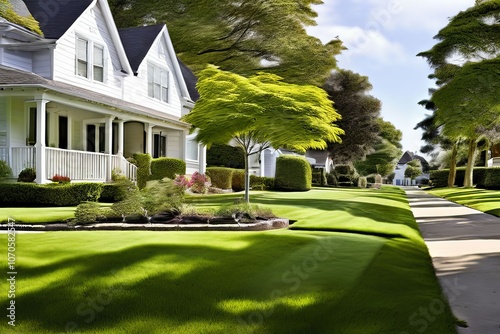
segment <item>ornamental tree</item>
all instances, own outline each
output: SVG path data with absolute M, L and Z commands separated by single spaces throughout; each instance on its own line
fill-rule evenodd
M 200 94 L 200 98 L 191 112 L 181 119 L 191 124 L 193 131 L 197 130 L 196 140 L 208 146 L 215 144 L 226 144 L 232 141 L 244 150 L 245 158 L 245 201 L 249 203 L 249 157 L 271 147 L 279 148 L 281 147 L 303 152 L 308 149 L 325 149 L 328 142 L 342 141 L 339 136 L 345 132 L 334 124 L 340 117 L 333 107 L 325 91 L 317 87 L 308 85 L 302 86 L 286 83 L 277 75 L 261 73 L 248 78 L 229 72 L 221 70 L 211 64 L 200 73 L 197 87 Z

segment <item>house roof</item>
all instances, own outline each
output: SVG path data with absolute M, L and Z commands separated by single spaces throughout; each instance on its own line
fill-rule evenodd
M 46 79 L 35 74 L 3 66 L 0 66 L 0 89 L 22 87 L 44 88 L 55 92 L 72 96 L 93 103 L 102 104 L 113 108 L 117 108 L 126 112 L 143 116 L 148 116 L 177 125 L 185 127 L 190 126 L 186 123 L 178 120 L 178 118 L 158 111 L 154 109 L 149 108 L 106 95 L 65 83 Z
M 196 102 L 200 97 L 199 93 L 196 87 L 198 80 L 198 78 L 187 65 L 185 65 L 178 57 L 177 59 L 180 66 L 181 70 L 183 76 L 192 101 Z
M 401 158 L 398 163 L 399 164 L 406 164 L 414 159 L 413 157 L 413 153 L 409 152 L 411 151 L 406 151 Z
M 64 35 L 71 26 L 93 2 L 92 0 L 82 0 L 56 1 L 51 2 L 36 0 L 24 0 L 24 2 L 33 16 L 39 23 L 40 27 L 46 38 L 53 39 L 58 39 Z
M 139 67 L 142 62 L 151 48 L 155 40 L 166 25 L 162 24 L 157 24 L 159 25 L 135 27 L 133 28 L 119 29 L 118 31 L 123 45 L 133 71 L 137 73 Z

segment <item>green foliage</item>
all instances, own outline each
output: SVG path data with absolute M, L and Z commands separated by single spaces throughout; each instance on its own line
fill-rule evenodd
M 100 202 L 109 203 L 113 203 L 118 202 L 123 200 L 127 197 L 129 193 L 137 191 L 137 186 L 133 182 L 126 178 L 119 178 L 113 183 L 109 183 L 103 184 L 103 189 L 101 195 L 99 199 Z
M 310 164 L 304 157 L 287 155 L 278 156 L 276 163 L 276 169 L 275 186 L 277 190 L 296 191 L 307 191 L 311 189 L 312 185 L 312 170 Z
M 236 192 L 243 191 L 245 188 L 245 171 L 241 169 L 234 169 L 232 175 L 232 190 Z
M 94 223 L 100 218 L 106 217 L 103 210 L 98 203 L 94 202 L 81 202 L 77 207 L 75 211 L 75 218 L 74 222 L 78 224 L 87 224 Z
M 421 175 L 422 173 L 422 172 L 421 168 L 408 165 L 406 169 L 405 170 L 404 176 L 407 178 L 409 178 L 412 180 Z
M 327 185 L 327 180 L 325 170 L 324 168 L 313 168 L 312 171 L 312 184 L 315 185 L 319 186 L 323 186 Z
M 26 205 L 27 206 L 73 206 L 85 201 L 97 201 L 101 194 L 104 185 L 97 183 L 52 184 L 42 185 L 31 183 L 5 183 L 0 185 L 0 201 L 3 205 L 18 206 Z
M 25 168 L 19 173 L 17 181 L 20 182 L 34 182 L 36 178 L 36 170 L 33 168 Z
M 335 172 L 333 171 L 326 175 L 327 180 L 327 184 L 332 186 L 337 187 L 338 185 L 338 180 Z
M 334 171 L 333 171 L 338 182 L 338 186 L 357 186 L 359 175 L 357 172 L 355 167 L 350 164 L 346 164 L 344 165 L 336 165 Z
M 167 23 L 170 36 L 181 59 L 197 72 L 203 69 L 208 64 L 215 64 L 223 69 L 235 72 L 241 75 L 250 75 L 264 71 L 282 76 L 289 82 L 321 85 L 332 69 L 336 68 L 335 56 L 343 49 L 342 42 L 337 38 L 324 45 L 319 39 L 308 35 L 305 26 L 314 25 L 316 14 L 312 6 L 322 3 L 317 0 L 304 0 L 293 2 L 283 0 L 245 1 L 236 3 L 230 0 L 206 1 L 189 1 L 167 0 L 163 1 L 109 0 L 117 25 L 122 28 L 140 26 L 153 23 Z M 263 60 L 267 60 L 267 64 L 263 65 Z
M 432 186 L 438 188 L 443 187 L 447 187 L 448 183 L 449 169 L 443 169 L 439 170 L 430 170 L 430 179 Z M 481 167 L 475 167 L 473 177 L 477 187 L 481 188 L 485 188 L 485 180 L 487 173 L 491 168 Z M 455 183 L 453 184 L 456 186 L 462 186 L 464 183 L 466 168 L 457 168 L 456 171 Z
M 241 218 L 245 218 L 249 219 L 254 220 L 258 218 L 262 218 L 267 219 L 276 217 L 273 213 L 271 209 L 267 208 L 263 208 L 256 205 L 252 205 L 245 203 L 241 203 L 239 204 L 231 204 L 222 206 L 214 212 L 214 216 L 221 217 L 232 217 L 236 219 Z
M 328 149 L 335 164 L 342 164 L 357 160 L 363 160 L 366 154 L 372 151 L 379 139 L 378 135 L 379 129 L 378 119 L 381 107 L 381 101 L 367 93 L 373 88 L 368 79 L 369 78 L 347 70 L 340 69 L 330 75 L 323 87 L 328 94 L 338 112 L 342 117 L 336 124 L 346 132 L 342 137 L 342 142 L 334 142 L 328 143 Z
M 232 178 L 234 170 L 230 168 L 220 167 L 208 167 L 206 173 L 210 178 L 213 186 L 218 188 L 225 189 L 232 189 Z
M 8 178 L 11 176 L 12 176 L 12 170 L 6 161 L 0 160 L 0 180 Z
M 269 177 L 262 177 L 254 175 L 250 175 L 250 187 L 254 190 L 270 190 L 275 189 L 275 178 Z
M 39 22 L 34 19 L 32 15 L 25 17 L 21 16 L 14 11 L 11 4 L 9 0 L 0 0 L 0 17 L 2 17 L 13 23 L 17 24 L 26 28 L 42 36 L 44 35 L 40 28 Z
M 243 169 L 245 165 L 245 153 L 241 147 L 234 147 L 229 145 L 221 144 L 215 144 L 207 149 L 207 166 L 220 167 L 225 167 L 232 168 Z
M 500 168 L 489 168 L 485 170 L 484 187 L 487 189 L 495 190 L 499 190 L 500 188 Z
M 140 189 L 141 189 L 145 188 L 150 177 L 151 173 L 151 163 L 152 159 L 150 155 L 148 154 L 134 154 L 134 158 L 137 163 L 136 166 L 138 167 L 137 174 L 137 184 L 139 188 Z
M 151 173 L 150 180 L 160 180 L 166 178 L 164 177 L 171 179 L 175 179 L 176 175 L 184 175 L 186 172 L 186 163 L 182 160 L 173 158 L 161 157 L 162 158 L 152 159 L 151 164 Z
M 141 207 L 145 212 L 141 212 L 150 216 L 157 213 L 166 212 L 180 213 L 184 200 L 184 190 L 176 186 L 173 180 L 165 179 L 164 180 L 152 181 L 148 182 L 148 186 L 138 194 L 139 198 L 134 200 L 139 203 Z M 134 213 L 141 213 L 137 206 L 132 208 L 137 212 Z

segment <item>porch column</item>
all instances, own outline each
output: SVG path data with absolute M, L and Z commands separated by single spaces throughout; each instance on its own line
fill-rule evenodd
M 110 116 L 107 116 L 105 122 L 105 152 L 108 156 L 107 160 L 107 164 L 106 171 L 107 181 L 111 181 L 112 179 L 112 171 L 113 167 L 112 160 L 112 151 L 113 126 L 112 128 L 114 117 Z
M 97 123 L 95 125 L 94 123 L 95 129 L 94 137 L 95 139 L 94 152 L 100 152 L 100 125 L 101 124 Z
M 207 158 L 206 151 L 206 146 L 199 144 L 199 171 L 201 174 L 205 174 L 206 172 L 206 156 Z
M 118 155 L 123 157 L 124 149 L 124 120 L 119 120 L 117 121 L 118 125 Z
M 146 135 L 146 140 L 145 149 L 145 153 L 150 154 L 152 157 L 153 155 L 153 131 L 154 125 L 147 123 L 144 124 Z
M 48 182 L 46 172 L 46 144 L 45 146 L 46 134 L 47 119 L 46 112 L 46 105 L 49 101 L 41 99 L 42 100 L 36 100 L 37 106 L 37 135 L 35 147 L 36 151 L 36 182 L 40 184 Z

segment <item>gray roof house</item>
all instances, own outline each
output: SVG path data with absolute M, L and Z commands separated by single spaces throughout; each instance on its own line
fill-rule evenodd
M 191 110 L 199 96 L 196 90 L 197 77 L 177 58 L 165 24 L 118 30 L 115 24 L 107 0 L 60 1 L 53 5 L 39 0 L 11 0 L 10 4 L 18 14 L 25 16 L 31 14 L 39 22 L 43 36 L 0 17 L 0 159 L 8 162 L 15 176 L 24 168 L 33 167 L 37 170 L 37 182 L 44 183 L 56 174 L 68 176 L 73 180 L 106 181 L 110 179 L 112 170 L 119 170 L 133 180 L 137 170 L 125 159 L 136 153 L 148 153 L 155 157 L 166 156 L 186 161 L 188 174 L 205 169 L 205 148 L 197 143 L 189 133 L 190 125 L 179 119 Z

